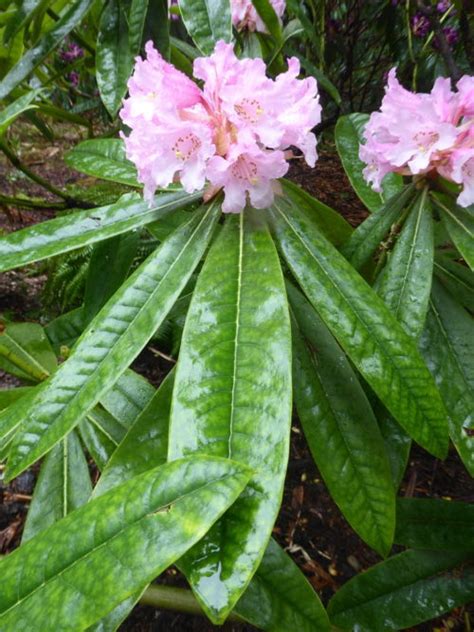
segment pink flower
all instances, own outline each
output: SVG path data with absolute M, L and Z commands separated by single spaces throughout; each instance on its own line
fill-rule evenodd
M 464 77 L 459 81 L 457 93 L 451 90 L 449 79 L 438 78 L 430 94 L 412 93 L 404 89 L 396 79 L 394 68 L 389 74 L 386 92 L 379 112 L 372 113 L 364 132 L 365 144 L 361 146 L 359 156 L 366 165 L 364 176 L 376 191 L 380 191 L 383 178 L 388 172 L 396 172 L 405 175 L 416 175 L 435 171 L 446 178 L 463 185 L 466 191 L 457 200 L 464 206 L 469 198 L 471 164 L 466 157 L 465 150 L 469 152 L 474 144 L 471 132 L 474 119 L 474 84 L 471 77 Z
M 223 212 L 239 212 L 246 206 L 248 198 L 255 208 L 265 208 L 273 202 L 276 180 L 284 175 L 288 168 L 285 150 L 294 145 L 302 151 L 308 163 L 314 166 L 316 158 L 316 139 L 311 130 L 322 119 L 315 79 L 297 79 L 300 68 L 297 59 L 289 59 L 289 69 L 274 80 L 267 77 L 265 64 L 259 59 L 237 59 L 231 45 L 220 41 L 210 57 L 195 59 L 193 75 L 204 83 L 201 90 L 193 81 L 164 61 L 149 42 L 146 47 L 147 56 L 145 60 L 138 59 L 133 76 L 129 81 L 129 97 L 125 100 L 120 116 L 131 131 L 124 139 L 127 157 L 137 166 L 139 180 L 144 184 L 145 198 L 151 201 L 157 188 L 164 188 L 174 181 L 180 181 L 184 189 L 190 192 L 204 188 L 207 180 L 213 191 L 224 188 Z
M 231 0 L 232 22 L 235 27 L 240 31 L 245 29 L 252 32 L 256 31 L 266 33 L 267 31 L 266 27 L 252 3 L 251 0 Z M 286 7 L 286 0 L 270 0 L 270 3 L 273 7 L 277 16 L 281 19 Z

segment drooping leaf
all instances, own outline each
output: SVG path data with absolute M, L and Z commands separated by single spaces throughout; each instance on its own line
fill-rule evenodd
M 448 438 L 446 413 L 432 377 L 422 359 L 413 340 L 406 334 L 382 301 L 342 256 L 307 219 L 296 207 L 281 199 L 272 206 L 270 213 L 280 249 L 292 272 L 311 302 L 334 336 L 385 406 L 413 438 L 435 455 L 444 456 L 447 450 Z
M 28 512 L 22 538 L 23 544 L 45 529 L 64 517 L 69 513 L 87 502 L 92 492 L 92 486 L 87 463 L 79 440 L 74 430 L 52 449 L 42 465 L 39 477 L 35 487 L 34 494 Z
M 291 353 L 288 308 L 279 260 L 267 228 L 261 224 L 261 212 L 248 209 L 243 214 L 226 218 L 226 224 L 211 248 L 196 285 L 186 321 L 174 385 L 169 441 L 169 458 L 174 459 L 189 454 L 207 453 L 237 459 L 256 470 L 247 491 L 201 543 L 187 554 L 180 564 L 208 616 L 215 622 L 222 622 L 241 596 L 262 558 L 279 508 L 288 455 L 291 408 Z
M 377 292 L 395 317 L 400 323 L 408 334 L 415 338 L 419 337 L 423 329 L 428 307 L 433 272 L 434 242 L 432 210 L 425 190 L 421 195 L 410 212 L 387 264 L 382 272 L 381 281 L 377 287 Z
M 378 401 L 374 408 L 380 430 L 385 443 L 385 447 L 391 468 L 394 485 L 397 491 L 403 478 L 408 463 L 412 442 L 409 435 Z
M 435 259 L 434 266 L 434 272 L 436 276 L 455 299 L 462 305 L 474 313 L 474 273 L 466 266 L 438 253 Z
M 287 285 L 294 316 L 293 346 L 294 395 L 299 417 L 312 454 L 333 498 L 351 525 L 364 540 L 382 555 L 388 554 L 392 543 L 395 526 L 395 494 L 390 467 L 376 419 L 363 390 L 345 355 L 313 308 L 295 288 Z
M 26 629 L 65 629 L 83 630 L 97 621 L 128 597 L 142 588 L 185 552 L 189 547 L 202 538 L 209 528 L 236 499 L 248 481 L 249 475 L 245 466 L 225 460 L 207 457 L 195 457 L 161 466 L 134 478 L 82 507 L 41 533 L 1 561 L 2 591 L 0 597 L 0 629 L 17 629 L 20 623 Z
M 474 426 L 474 320 L 450 295 L 435 279 L 432 292 L 430 305 L 425 328 L 420 341 L 420 349 L 432 373 L 445 404 L 448 414 L 450 436 L 464 463 L 470 474 L 474 477 L 474 437 L 471 430 Z
M 87 451 L 91 456 L 99 471 L 103 470 L 120 443 L 127 430 L 122 424 L 109 413 L 97 405 L 94 409 L 90 410 L 78 425 L 78 432 Z
M 45 57 L 57 47 L 77 24 L 81 21 L 88 11 L 93 3 L 93 0 L 78 0 L 69 5 L 60 18 L 50 30 L 42 36 L 36 44 L 30 49 L 23 56 L 0 82 L 0 101 L 4 99 L 10 92 L 29 76 L 30 73 L 42 62 Z
M 395 537 L 395 542 L 411 548 L 432 550 L 474 552 L 474 505 L 468 503 L 456 502 L 438 499 L 418 498 L 399 498 L 397 502 L 397 525 Z
M 71 348 L 84 329 L 86 324 L 83 312 L 83 306 L 62 314 L 47 324 L 44 329 L 47 336 L 51 344 L 58 355 L 61 353 L 61 347 L 66 347 Z
M 330 628 L 329 619 L 316 593 L 298 567 L 273 539 L 271 539 L 261 563 L 247 590 L 234 608 L 234 612 L 242 617 L 260 629 L 272 632 L 281 632 L 293 630 L 300 632 L 328 632 Z
M 370 115 L 365 114 L 353 113 L 339 118 L 335 130 L 336 146 L 345 171 L 357 195 L 370 211 L 374 212 L 382 208 L 388 200 L 401 191 L 403 185 L 403 181 L 400 175 L 392 173 L 385 177 L 382 185 L 383 193 L 376 193 L 366 181 L 362 173 L 365 166 L 359 157 L 359 149 L 363 139 L 362 133 Z
M 139 187 L 141 186 L 137 180 L 136 166 L 126 158 L 123 140 L 114 138 L 110 139 L 103 138 L 101 139 L 92 139 L 83 141 L 75 146 L 65 154 L 64 159 L 67 165 L 83 173 L 99 178 L 127 185 Z
M 0 322 L 0 368 L 22 379 L 35 382 L 45 380 L 56 368 L 56 357 L 45 334 L 44 329 L 37 323 L 11 323 L 3 327 Z
M 31 90 L 19 98 L 18 98 L 3 109 L 0 115 L 0 137 L 4 134 L 10 125 L 15 121 L 18 116 L 27 111 L 37 108 L 37 105 L 31 104 L 38 95 L 39 91 L 35 90 Z
M 351 264 L 359 271 L 370 259 L 395 222 L 399 219 L 402 214 L 403 210 L 407 207 L 415 193 L 414 187 L 407 187 L 397 193 L 384 205 L 373 211 L 373 213 L 359 225 L 342 248 L 341 251 Z
M 28 413 L 28 420 L 15 437 L 9 455 L 8 474 L 12 479 L 46 452 L 76 425 L 114 383 L 149 340 L 176 301 L 202 256 L 212 236 L 221 209 L 216 201 L 210 205 L 195 213 L 190 221 L 169 237 L 134 273 L 97 315 L 81 337 L 68 361 L 62 364 L 41 393 L 41 400 L 36 401 Z M 13 406 L 10 413 L 14 418 L 18 413 Z
M 170 22 L 169 17 L 170 7 L 167 0 L 155 0 L 152 2 L 147 2 L 148 6 L 146 16 L 142 41 L 145 42 L 152 40 L 154 44 L 161 54 L 166 60 L 170 60 Z M 139 4 L 141 0 L 134 0 L 134 4 Z
M 200 198 L 200 194 L 187 194 L 180 191 L 156 196 L 154 204 L 150 206 L 137 196 L 125 196 L 116 203 L 96 209 L 77 212 L 73 214 L 46 221 L 36 225 L 11 233 L 4 237 L 0 237 L 0 272 L 21 266 L 82 247 L 128 231 L 154 221 L 177 209 L 187 206 Z
M 149 0 L 131 0 L 128 18 L 128 35 L 129 47 L 132 58 L 139 54 L 141 48 L 145 23 L 149 6 Z
M 474 271 L 474 215 L 471 210 L 462 208 L 451 202 L 448 197 L 439 195 L 434 198 L 436 205 L 441 211 L 441 219 L 448 233 L 454 244 L 472 271 Z
M 188 32 L 198 48 L 205 55 L 212 53 L 216 42 L 222 40 L 229 43 L 232 39 L 232 35 L 231 12 L 229 0 L 214 0 L 210 2 L 207 0 L 180 0 L 179 5 L 181 16 Z
M 469 603 L 474 597 L 474 566 L 463 563 L 467 556 L 466 552 L 424 551 L 415 550 L 402 553 L 378 564 L 346 583 L 329 602 L 328 613 L 333 624 L 344 630 L 378 631 L 389 630 L 398 630 L 410 627 L 441 615 L 464 603 Z

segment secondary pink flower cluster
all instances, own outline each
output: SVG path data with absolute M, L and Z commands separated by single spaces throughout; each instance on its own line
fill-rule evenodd
M 372 113 L 364 132 L 366 143 L 360 147 L 360 157 L 367 165 L 363 174 L 376 191 L 380 191 L 383 178 L 389 172 L 411 175 L 435 173 L 463 187 L 458 199 L 460 206 L 468 206 L 474 202 L 474 76 L 464 76 L 458 81 L 456 93 L 451 90 L 449 78 L 437 78 L 431 93 L 413 93 L 403 88 L 396 78 L 396 72 L 393 68 L 389 74 L 385 95 L 379 112 Z
M 263 32 L 267 32 L 267 29 L 263 21 L 258 14 L 255 8 L 250 0 L 231 0 L 232 23 L 239 31 L 244 30 Z M 270 3 L 273 7 L 278 18 L 282 17 L 286 7 L 286 0 L 270 0 Z
M 187 193 L 202 189 L 209 182 L 208 193 L 224 188 L 223 212 L 240 212 L 247 204 L 247 194 L 253 207 L 266 208 L 273 203 L 275 180 L 288 171 L 287 148 L 294 146 L 301 150 L 308 164 L 314 166 L 316 159 L 316 137 L 310 130 L 320 122 L 321 114 L 316 82 L 313 78 L 297 79 L 300 69 L 297 58 L 288 59 L 288 71 L 277 76 L 275 80 L 267 78 L 265 63 L 260 59 L 237 59 L 231 45 L 220 41 L 211 56 L 198 58 L 194 61 L 194 76 L 203 82 L 202 89 L 192 80 L 164 60 L 149 41 L 146 46 L 147 59 L 137 58 L 134 72 L 128 83 L 129 94 L 120 113 L 122 120 L 131 130 L 128 137 L 124 136 L 127 157 L 137 166 L 139 180 L 144 184 L 144 197 L 151 201 L 156 190 L 179 180 Z

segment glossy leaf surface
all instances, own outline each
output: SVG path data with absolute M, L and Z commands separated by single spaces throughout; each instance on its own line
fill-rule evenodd
M 169 441 L 169 459 L 192 454 L 208 454 L 224 456 L 241 461 L 256 471 L 251 483 L 240 499 L 199 545 L 192 550 L 180 563 L 196 595 L 213 622 L 222 622 L 243 592 L 261 560 L 279 509 L 288 456 L 291 413 L 291 353 L 288 308 L 279 259 L 266 226 L 261 224 L 261 212 L 247 208 L 244 214 L 227 217 L 225 225 L 211 249 L 198 279 L 186 320 L 174 386 Z
M 214 0 L 210 2 L 207 0 L 180 0 L 179 7 L 182 18 L 188 32 L 198 48 L 205 55 L 212 54 L 216 41 L 223 40 L 229 43 L 232 39 L 231 10 L 229 0 Z
M 1 561 L 2 591 L 0 598 L 0 629 L 63 629 L 66 622 L 70 629 L 81 630 L 96 622 L 124 600 L 153 579 L 204 535 L 209 528 L 241 492 L 248 480 L 247 470 L 241 465 L 226 460 L 201 457 L 183 460 L 162 466 L 132 479 L 101 497 L 95 499 L 44 531 Z
M 45 380 L 56 368 L 56 357 L 42 327 L 35 323 L 9 323 L 2 330 L 0 325 L 0 368 L 22 379 L 35 382 Z
M 408 334 L 415 338 L 419 337 L 424 326 L 431 288 L 433 269 L 434 245 L 433 223 L 431 206 L 427 198 L 427 192 L 423 192 L 418 199 L 408 216 L 387 264 L 382 273 L 381 280 L 377 287 L 378 294 L 384 301 L 391 312 L 400 323 Z
M 474 566 L 467 565 L 457 568 L 466 558 L 466 553 L 452 552 L 416 551 L 407 551 L 373 567 L 346 583 L 330 601 L 328 611 L 332 623 L 345 630 L 358 630 L 367 632 L 404 629 L 441 615 L 459 605 L 470 602 L 474 597 Z
M 365 165 L 359 158 L 359 149 L 363 139 L 362 132 L 369 118 L 368 114 L 353 113 L 339 118 L 335 130 L 336 146 L 345 171 L 357 195 L 370 211 L 374 212 L 382 208 L 387 201 L 401 190 L 403 186 L 403 181 L 400 175 L 392 173 L 385 177 L 382 185 L 383 193 L 376 193 L 366 181 L 362 173 Z
M 462 305 L 474 313 L 474 273 L 468 267 L 439 254 L 435 257 L 434 270 L 436 276 L 455 299 Z
M 83 306 L 62 314 L 51 321 L 45 326 L 44 330 L 51 344 L 59 356 L 62 345 L 71 348 L 86 326 L 85 319 L 83 313 Z
M 22 545 L 41 531 L 63 518 L 69 513 L 87 502 L 92 492 L 92 486 L 86 459 L 76 433 L 73 431 L 51 450 L 42 465 L 39 477 L 35 487 L 34 494 L 28 512 L 22 538 Z
M 441 217 L 445 227 L 454 244 L 472 271 L 474 271 L 474 215 L 471 210 L 462 208 L 454 204 L 449 202 L 447 198 L 442 198 L 436 197 L 435 200 L 441 211 Z
M 53 28 L 43 35 L 35 45 L 25 53 L 25 54 L 0 82 L 0 101 L 4 99 L 11 91 L 27 78 L 30 73 L 42 62 L 45 57 L 59 45 L 70 32 L 82 19 L 93 4 L 93 0 L 78 0 L 69 5 L 61 17 L 55 24 Z
M 31 102 L 38 96 L 38 91 L 31 90 L 5 107 L 0 114 L 0 137 L 4 134 L 10 125 L 15 121 L 18 116 L 27 111 L 38 107 Z
M 298 412 L 310 450 L 334 500 L 351 525 L 364 540 L 382 555 L 387 555 L 392 544 L 395 523 L 395 496 L 390 467 L 382 437 L 373 412 L 358 379 L 345 355 L 313 308 L 295 288 L 288 286 L 292 310 L 295 315 L 293 338 L 294 395 Z
M 4 237 L 0 237 L 0 272 L 15 268 L 106 239 L 157 220 L 168 213 L 192 203 L 200 199 L 200 194 L 187 194 L 180 191 L 157 196 L 152 206 L 137 196 L 126 196 L 114 204 L 91 210 L 77 212 L 73 214 L 51 220 L 11 233 Z
M 420 349 L 433 375 L 448 412 L 450 436 L 471 476 L 474 476 L 474 437 L 471 430 L 474 426 L 474 320 L 450 295 L 436 280 L 433 288 L 426 326 L 420 341 Z
M 396 542 L 405 546 L 416 549 L 469 551 L 474 553 L 474 506 L 468 503 L 456 502 L 438 499 L 416 498 L 400 498 L 397 502 L 397 527 L 395 537 Z
M 447 450 L 448 438 L 446 413 L 433 380 L 414 343 L 404 331 L 384 304 L 345 259 L 297 209 L 280 199 L 272 208 L 271 215 L 281 251 L 295 277 L 319 314 L 352 361 L 387 408 L 412 437 L 434 455 L 444 456 Z
M 67 165 L 81 172 L 94 177 L 119 183 L 132 186 L 141 186 L 137 180 L 137 174 L 135 166 L 126 158 L 123 140 L 114 138 L 110 139 L 100 138 L 102 139 L 92 139 L 83 141 L 68 151 L 64 158 Z
M 11 478 L 33 463 L 75 426 L 115 382 L 145 345 L 163 320 L 180 294 L 210 241 L 220 210 L 217 202 L 195 213 L 189 222 L 169 237 L 134 273 L 98 314 L 81 337 L 68 361 L 62 364 L 41 393 L 41 397 L 28 413 L 28 421 L 15 437 L 9 456 L 8 472 Z M 14 406 L 11 413 L 15 417 Z

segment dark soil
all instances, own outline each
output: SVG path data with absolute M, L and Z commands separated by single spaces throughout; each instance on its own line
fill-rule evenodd
M 331 498 L 311 457 L 297 419 L 294 419 L 291 454 L 282 507 L 274 532 L 276 539 L 293 557 L 325 602 L 349 579 L 380 560 L 376 553 L 365 545 L 349 526 Z M 400 492 L 402 496 L 432 497 L 474 502 L 474 483 L 453 451 L 444 462 L 435 459 L 418 447 L 414 447 Z M 333 149 L 327 147 L 321 150 L 317 168 L 313 171 L 298 161 L 291 168 L 290 177 L 328 205 L 338 209 L 352 225 L 357 226 L 368 214 L 351 189 Z M 38 470 L 33 467 L 7 486 L 0 485 L 0 553 L 7 553 L 18 545 Z M 29 268 L 4 274 L 0 278 L 0 311 L 16 319 L 35 320 L 41 305 L 41 292 L 46 277 Z M 217 629 L 203 618 L 161 611 L 138 605 L 120 630 L 139 632 L 210 632 Z M 65 167 L 60 158 L 64 150 L 73 140 L 67 137 L 56 152 L 57 143 L 50 145 L 36 136 L 30 140 L 30 147 L 21 146 L 30 166 L 60 187 L 68 182 L 78 181 L 81 177 Z M 0 183 L 4 194 L 15 195 L 21 192 L 54 200 L 53 196 L 28 181 L 0 158 Z M 147 349 L 135 360 L 134 369 L 146 376 L 156 387 L 170 369 L 173 363 Z M 9 207 L 3 215 L 0 207 L 0 231 L 7 232 L 53 217 L 52 211 L 24 211 Z M 436 621 L 413 628 L 419 631 L 438 630 L 465 630 L 464 609 L 460 608 Z M 169 569 L 159 581 L 185 586 L 184 580 L 175 569 Z M 253 630 L 252 626 L 229 623 L 220 628 L 225 631 L 242 632 Z M 11 388 L 19 382 L 0 371 L 0 388 Z M 474 610 L 470 609 L 470 618 L 474 622 Z

